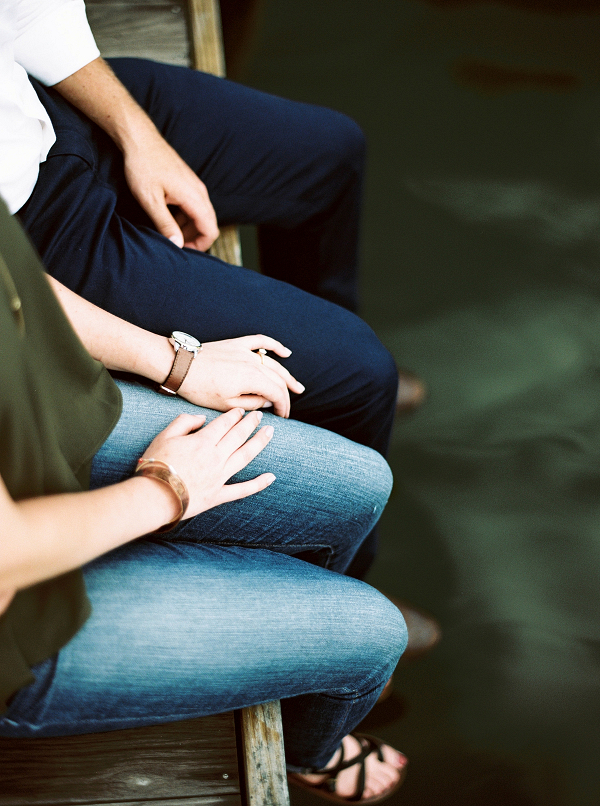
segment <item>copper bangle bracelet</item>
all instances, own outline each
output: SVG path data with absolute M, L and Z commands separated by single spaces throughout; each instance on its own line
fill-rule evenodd
M 176 517 L 155 532 L 166 532 L 171 530 L 177 526 L 185 514 L 189 503 L 189 494 L 185 484 L 173 467 L 164 462 L 152 458 L 148 459 L 139 458 L 134 474 L 156 479 L 169 486 L 176 496 L 180 505 L 180 510 Z

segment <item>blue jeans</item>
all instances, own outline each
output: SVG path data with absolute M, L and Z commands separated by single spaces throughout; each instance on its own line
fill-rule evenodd
M 292 417 L 334 432 L 386 455 L 394 419 L 398 379 L 394 359 L 366 323 L 356 316 L 358 240 L 365 141 L 359 127 L 344 114 L 282 99 L 197 71 L 136 59 L 111 60 L 115 72 L 167 139 L 206 184 L 221 226 L 231 222 L 257 224 L 262 273 L 230 265 L 209 254 L 177 247 L 158 233 L 125 184 L 122 153 L 107 135 L 54 90 L 33 82 L 56 130 L 57 140 L 41 168 L 35 190 L 18 214 L 51 275 L 93 303 L 147 330 L 165 335 L 180 329 L 206 342 L 260 333 L 276 338 L 293 351 L 282 363 L 307 389 L 302 395 L 292 395 Z M 363 579 L 376 552 L 376 536 L 373 532 L 357 554 L 348 573 Z
M 0 723 L 0 736 L 51 736 L 103 731 L 186 719 L 281 698 L 288 768 L 299 771 L 321 768 L 334 753 L 342 738 L 370 711 L 406 644 L 406 629 L 400 613 L 386 598 L 360 581 L 343 575 L 359 546 L 379 518 L 391 488 L 391 473 L 379 453 L 316 427 L 266 414 L 264 420 L 276 429 L 270 445 L 234 481 L 273 471 L 277 482 L 256 495 L 200 514 L 166 535 L 147 536 L 94 561 L 83 569 L 93 614 L 74 639 L 55 656 L 34 668 L 36 682 L 17 693 Z M 217 413 L 160 395 L 139 384 L 120 383 L 124 402 L 123 416 L 93 462 L 92 483 L 97 488 L 130 476 L 136 460 L 157 432 L 182 411 L 204 412 L 211 420 Z

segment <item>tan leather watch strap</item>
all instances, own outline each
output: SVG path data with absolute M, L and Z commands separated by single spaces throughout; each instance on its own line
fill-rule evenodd
M 194 357 L 194 353 L 183 348 L 179 347 L 176 351 L 174 361 L 169 374 L 163 384 L 159 387 L 161 391 L 172 395 L 176 395 L 184 380 L 189 370 Z

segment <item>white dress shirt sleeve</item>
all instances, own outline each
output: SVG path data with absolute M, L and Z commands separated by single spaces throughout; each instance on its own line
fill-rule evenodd
M 46 85 L 51 86 L 73 74 L 100 55 L 86 17 L 84 0 L 17 0 L 16 38 L 14 44 L 15 60 L 30 74 Z

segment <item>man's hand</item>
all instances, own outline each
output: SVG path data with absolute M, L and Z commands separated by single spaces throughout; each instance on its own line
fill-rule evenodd
M 234 339 L 205 343 L 202 350 L 195 358 L 178 394 L 193 403 L 219 411 L 226 411 L 234 407 L 252 410 L 272 405 L 275 414 L 287 418 L 290 413 L 290 403 L 289 390 L 300 395 L 305 388 L 277 361 L 266 355 L 262 356 L 253 351 L 263 348 L 283 357 L 290 356 L 290 351 L 279 342 L 263 335 L 253 335 Z
M 144 139 L 124 148 L 124 167 L 126 179 L 133 195 L 152 220 L 158 231 L 180 247 L 184 246 L 202 251 L 207 250 L 219 235 L 216 215 L 209 198 L 208 192 L 204 184 L 159 133 L 150 130 Z M 179 208 L 174 217 L 166 205 L 173 205 Z
M 55 85 L 55 89 L 82 112 L 105 130 L 123 153 L 126 179 L 134 196 L 155 224 L 157 230 L 179 246 L 186 246 L 203 251 L 209 248 L 219 234 L 216 217 L 205 186 L 190 168 L 164 139 L 144 110 L 134 100 L 103 59 L 98 58 Z M 179 208 L 174 218 L 168 208 L 168 204 Z

